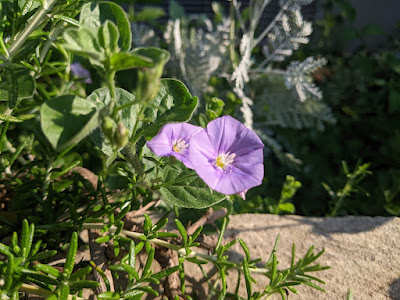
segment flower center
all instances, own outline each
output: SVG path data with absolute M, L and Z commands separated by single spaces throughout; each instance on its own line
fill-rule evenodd
M 215 166 L 216 166 L 221 170 L 225 170 L 230 167 L 230 166 L 234 160 L 237 154 L 228 152 L 227 153 L 223 153 L 218 155 L 215 161 Z
M 173 143 L 173 151 L 177 152 L 177 153 L 181 154 L 189 147 L 189 143 L 186 143 L 186 141 L 184 139 L 180 138 L 178 140 Z

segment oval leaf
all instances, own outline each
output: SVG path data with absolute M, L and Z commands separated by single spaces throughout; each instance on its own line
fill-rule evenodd
M 126 107 L 120 110 L 120 116 L 125 126 L 128 130 L 130 135 L 132 133 L 136 118 L 137 118 L 138 105 L 134 104 L 135 100 L 135 96 L 125 90 L 120 88 L 116 88 L 116 107 Z M 92 94 L 86 99 L 98 108 L 98 111 L 109 104 L 111 100 L 110 93 L 108 88 L 101 88 L 92 92 Z M 110 144 L 105 137 L 100 127 L 93 131 L 90 137 L 95 144 L 106 154 L 110 156 L 114 153 Z
M 95 35 L 89 30 L 85 28 L 73 29 L 68 30 L 64 33 L 64 37 L 65 43 L 63 47 L 85 57 L 89 57 L 97 60 L 101 60 L 103 56 L 103 52 L 97 42 Z
M 52 146 L 57 150 L 61 150 L 78 143 L 80 141 L 93 131 L 99 125 L 98 112 L 95 107 L 91 102 L 76 96 L 70 95 L 65 95 L 50 100 L 44 103 L 41 108 L 41 126 L 44 133 Z
M 30 70 L 22 66 L 15 64 L 11 64 L 5 68 L 6 77 L 5 75 L 0 83 L 0 101 L 10 101 L 9 106 L 12 108 L 16 106 L 20 100 L 29 98 L 33 97 L 33 95 L 36 89 L 36 82 L 34 78 L 30 75 Z
M 80 25 L 88 28 L 92 28 L 96 33 L 98 28 L 108 20 L 116 24 L 119 32 L 119 37 L 118 44 L 122 51 L 128 51 L 131 46 L 131 33 L 130 24 L 128 20 L 127 16 L 123 9 L 118 5 L 114 3 L 110 2 L 99 2 L 97 3 L 89 3 L 83 6 L 80 15 Z
M 166 166 L 163 171 L 164 183 L 160 188 L 160 192 L 162 196 L 162 199 L 170 203 L 179 207 L 195 208 L 198 209 L 209 207 L 223 200 L 227 196 L 211 190 L 197 175 L 194 170 L 186 169 L 182 171 L 170 166 Z
M 111 64 L 114 70 L 117 71 L 141 67 L 152 67 L 153 63 L 152 59 L 138 54 L 125 52 L 120 52 L 122 53 L 117 53 L 112 56 L 111 59 Z
M 185 85 L 180 81 L 173 79 L 162 79 L 158 93 L 151 103 L 152 105 L 145 112 L 145 118 L 154 122 L 154 123 L 149 126 L 147 124 L 144 130 L 144 134 L 147 139 L 149 139 L 156 135 L 160 128 L 167 123 L 176 122 L 186 122 L 190 120 L 198 104 L 198 100 L 197 97 L 192 97 Z

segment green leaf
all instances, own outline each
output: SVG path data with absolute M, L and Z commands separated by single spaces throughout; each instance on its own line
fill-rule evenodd
M 152 231 L 156 232 L 157 231 L 161 229 L 168 223 L 168 220 L 167 216 L 162 217 L 158 222 L 157 220 L 157 222 L 153 227 Z
M 138 290 L 141 290 L 149 294 L 151 294 L 155 296 L 158 296 L 159 295 L 157 291 L 156 291 L 152 288 L 149 286 L 140 286 L 135 288 Z M 129 293 L 128 293 L 124 296 L 129 297 Z
M 144 214 L 145 219 L 143 227 L 143 233 L 147 236 L 152 227 L 152 222 L 150 218 L 147 214 Z
M 131 300 L 138 300 L 142 299 L 142 296 L 146 293 L 143 291 L 139 290 L 135 289 L 135 290 L 130 291 L 124 294 L 124 297 Z
M 181 222 L 177 219 L 175 219 L 175 223 L 179 232 L 182 237 L 183 241 L 183 244 L 186 245 L 188 240 L 188 238 L 186 230 Z
M 165 15 L 165 11 L 162 8 L 158 7 L 145 7 L 135 14 L 135 22 L 147 22 L 147 23 L 164 16 Z
M 40 252 L 34 255 L 29 258 L 29 261 L 38 261 L 46 259 L 51 257 L 55 255 L 58 252 L 55 250 L 47 250 L 49 251 Z
M 104 292 L 98 295 L 97 296 L 98 299 L 119 299 L 122 297 L 116 292 Z
M 245 240 L 243 240 L 239 238 L 238 240 L 241 246 L 244 251 L 246 256 L 246 260 L 249 261 L 250 261 L 250 252 L 247 245 L 244 241 Z
M 61 290 L 60 295 L 60 300 L 68 300 L 68 297 L 70 290 L 68 285 L 62 285 L 60 289 Z
M 194 170 L 187 169 L 179 170 L 170 166 L 166 166 L 163 171 L 164 184 L 160 188 L 160 192 L 162 196 L 162 199 L 170 203 L 179 207 L 195 208 L 197 209 L 209 207 L 221 201 L 225 198 L 225 195 L 211 190 L 197 175 Z
M 125 270 L 132 276 L 137 280 L 139 280 L 139 275 L 135 268 L 132 266 L 128 265 L 124 263 L 121 264 L 121 265 L 123 268 Z
M 64 275 L 65 273 L 68 277 L 72 274 L 73 268 L 75 264 L 75 259 L 78 246 L 78 236 L 77 232 L 73 232 L 71 239 L 67 256 L 66 261 L 64 267 Z
M 6 291 L 7 291 L 11 288 L 13 280 L 13 276 L 15 265 L 14 256 L 10 254 L 8 257 L 8 260 L 6 273 L 4 278 L 4 282 L 2 286 L 2 289 Z
M 29 255 L 32 245 L 33 238 L 34 234 L 34 226 L 33 222 L 30 226 L 28 222 L 25 218 L 23 221 L 22 227 L 22 231 L 20 247 L 22 251 L 24 258 L 24 259 Z
M 155 252 L 155 248 L 151 248 L 148 254 L 148 255 L 143 271 L 142 276 L 147 276 L 151 271 L 150 269 L 154 259 Z
M 221 99 L 214 97 L 207 103 L 206 108 L 206 113 L 209 119 L 212 120 L 216 119 L 217 118 L 222 114 L 223 108 L 225 105 L 225 104 Z
M 135 245 L 134 241 L 131 241 L 130 244 L 129 252 L 128 259 L 129 257 L 128 264 L 133 268 L 135 268 L 136 264 L 136 260 Z
M 36 82 L 34 78 L 30 75 L 30 70 L 22 66 L 15 64 L 11 64 L 5 68 L 5 75 L 3 79 L 0 83 L 0 101 L 9 101 L 9 107 L 12 108 L 18 105 L 19 101 L 23 99 L 32 98 L 36 88 Z
M 107 236 L 102 236 L 97 238 L 95 241 L 97 243 L 103 243 L 107 242 L 111 239 L 110 236 L 106 235 Z
M 132 132 L 139 108 L 137 104 L 131 104 L 135 102 L 135 96 L 125 90 L 120 88 L 116 88 L 116 107 L 126 107 L 120 110 L 120 116 L 122 121 L 129 132 L 130 135 Z M 101 88 L 92 92 L 92 94 L 86 99 L 89 101 L 100 110 L 110 103 L 111 101 L 110 93 L 108 88 Z M 111 156 L 113 153 L 112 147 L 105 137 L 105 136 L 100 127 L 98 127 L 91 133 L 90 137 L 92 140 L 103 152 L 109 156 Z
M 41 2 L 38 0 L 18 0 L 18 5 L 21 10 L 22 10 L 21 14 L 24 16 L 25 15 L 31 11 L 37 8 L 41 5 Z
M 105 49 L 106 53 L 114 53 L 118 52 L 118 43 L 119 33 L 117 28 L 115 24 L 108 20 L 99 28 L 98 35 L 98 40 L 100 45 Z
M 11 252 L 9 247 L 1 243 L 0 244 L 0 253 L 1 253 L 9 257 L 12 256 L 13 256 Z
M 77 291 L 85 288 L 90 289 L 94 289 L 100 286 L 100 283 L 96 281 L 85 280 L 82 280 L 78 281 L 70 282 L 69 285 L 70 289 L 74 291 Z
M 51 16 L 55 19 L 61 20 L 74 26 L 79 26 L 79 22 L 74 19 L 64 15 L 60 14 L 56 15 Z
M 190 120 L 198 104 L 198 97 L 192 97 L 185 85 L 180 81 L 172 79 L 162 79 L 159 91 L 155 98 L 151 102 L 152 106 L 145 110 L 145 118 L 154 122 L 153 124 L 144 126 L 144 134 L 147 139 L 154 137 L 162 126 L 168 123 L 175 122 L 186 122 Z
M 97 27 L 98 28 L 108 20 L 112 21 L 113 23 L 117 25 L 119 36 L 118 44 L 122 51 L 128 51 L 131 46 L 131 33 L 130 24 L 126 14 L 122 8 L 118 5 L 114 3 L 110 2 L 98 2 L 96 3 L 89 3 L 83 6 L 80 13 L 80 25 L 86 27 L 90 28 L 97 31 Z
M 5 122 L 18 123 L 25 121 L 22 119 L 17 118 L 10 115 L 1 114 L 0 112 L 0 120 Z M 1 94 L 1 90 L 0 92 Z
M 95 108 L 95 105 L 88 101 L 77 96 L 69 95 L 57 97 L 44 103 L 41 108 L 41 123 L 42 129 L 45 135 L 54 149 L 61 150 L 78 143 L 80 141 L 93 131 L 99 125 L 98 112 Z
M 57 285 L 59 284 L 58 280 L 54 279 L 54 278 L 49 276 L 45 274 L 30 270 L 31 269 L 20 268 L 21 273 L 25 275 L 33 278 L 45 283 L 53 285 Z
M 288 202 L 286 203 L 281 203 L 278 205 L 278 209 L 281 211 L 288 213 L 294 213 L 295 211 L 295 207 L 292 203 Z
M 152 275 L 152 277 L 157 279 L 159 280 L 170 275 L 175 272 L 179 270 L 179 266 L 174 266 L 174 267 L 164 270 L 161 271 Z
M 182 19 L 186 18 L 185 10 L 184 9 L 179 3 L 173 0 L 169 2 L 169 10 L 170 18 L 173 19 Z
M 246 258 L 243 258 L 243 275 L 244 273 L 246 287 L 248 299 L 251 299 L 252 290 L 251 277 L 249 268 L 248 263 Z
M 111 65 L 114 71 L 119 71 L 128 69 L 137 68 L 152 67 L 153 65 L 153 61 L 151 58 L 130 52 L 121 52 L 123 53 L 118 53 L 114 54 L 111 58 Z
M 157 94 L 159 90 L 160 86 L 160 80 L 163 70 L 165 63 L 169 60 L 170 56 L 169 52 L 165 50 L 159 48 L 153 47 L 147 48 L 137 48 L 132 51 L 132 53 L 142 56 L 146 57 L 152 60 L 153 66 L 149 68 L 137 68 L 132 71 L 133 76 L 132 83 L 132 92 L 136 97 L 139 100 L 143 102 L 152 101 Z
M 36 264 L 34 268 L 39 271 L 46 273 L 53 276 L 57 278 L 61 278 L 62 273 L 57 269 L 51 266 L 44 264 Z
M 85 28 L 81 28 L 79 29 L 70 29 L 65 32 L 63 38 L 64 36 L 65 44 L 62 46 L 66 49 L 74 52 L 84 57 L 86 57 L 100 61 L 104 59 L 104 55 L 102 50 L 98 43 L 95 35 L 89 30 Z

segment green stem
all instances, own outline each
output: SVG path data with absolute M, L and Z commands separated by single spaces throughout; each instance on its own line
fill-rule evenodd
M 106 76 L 107 84 L 109 88 L 110 92 L 110 98 L 111 100 L 108 113 L 113 115 L 111 116 L 117 123 L 119 120 L 119 115 L 117 111 L 113 111 L 116 106 L 117 98 L 116 94 L 116 90 L 114 78 L 116 73 L 115 71 L 111 71 L 111 67 L 106 67 Z
M 233 1 L 231 1 L 230 6 L 230 57 L 232 64 L 233 69 L 236 69 L 238 65 L 237 58 L 236 60 L 235 45 L 234 43 L 235 39 L 235 14 Z
M 4 53 L 5 57 L 6 58 L 8 59 L 9 58 L 9 54 L 5 45 L 3 41 L 3 32 L 0 32 L 0 50 L 1 48 L 0 52 Z M 0 8 L 1 10 L 1 5 Z
M 45 6 L 41 7 L 35 14 L 32 18 L 29 24 L 24 28 L 22 32 L 20 32 L 17 36 L 15 40 L 11 45 L 8 50 L 10 59 L 11 59 L 16 55 L 20 48 L 26 41 L 30 36 L 33 31 L 36 30 L 39 25 L 46 19 L 46 15 L 55 3 L 58 0 L 48 0 Z
M 29 285 L 24 283 L 20 286 L 19 291 L 24 293 L 37 295 L 42 297 L 46 298 L 52 295 L 52 293 L 51 292 L 40 287 Z M 71 299 L 84 300 L 84 298 L 78 297 L 72 295 L 68 295 L 68 299 Z
M 50 34 L 48 39 L 44 45 L 40 55 L 40 59 L 39 60 L 41 64 L 44 60 L 52 44 L 63 31 L 64 29 L 64 25 L 62 21 L 61 23 L 54 28 Z
M 141 165 L 135 150 L 135 145 L 131 143 L 127 143 L 129 144 L 123 149 L 127 151 L 127 157 L 132 166 L 139 176 L 141 177 L 144 175 L 144 171 Z
M 156 238 L 154 239 L 147 240 L 150 242 L 163 247 L 177 251 L 181 250 L 181 246 L 179 245 L 172 244 L 166 241 L 159 239 Z M 129 237 L 139 239 L 144 234 L 126 230 L 122 230 L 122 233 Z
M 180 245 L 172 244 L 167 241 L 155 238 L 156 239 L 152 239 L 146 240 L 152 243 L 172 250 L 179 251 L 185 251 L 184 255 L 186 252 L 184 248 Z M 202 258 L 211 262 L 218 262 L 218 258 L 215 256 L 191 251 L 189 257 L 198 257 Z M 121 233 L 128 237 L 138 239 L 142 241 L 143 233 L 136 232 L 123 229 Z M 98 223 L 84 223 L 82 229 L 102 229 L 105 225 Z M 255 269 L 250 268 L 250 271 L 256 273 L 266 273 L 270 271 L 270 269 L 263 268 L 259 268 Z M 110 232 L 114 232 L 117 228 L 113 225 L 110 229 Z M 242 266 L 236 266 L 240 268 Z
M 140 137 L 135 137 L 138 127 L 140 120 L 142 117 L 142 116 L 144 113 L 147 106 L 145 103 L 142 103 L 142 105 L 137 116 L 134 127 L 132 133 L 131 138 L 131 142 L 133 142 L 133 144 L 137 144 L 136 143 L 139 138 Z
M 25 293 L 30 294 L 34 294 L 45 298 L 49 297 L 52 293 L 49 291 L 39 287 L 30 285 L 23 283 L 19 289 L 19 291 Z

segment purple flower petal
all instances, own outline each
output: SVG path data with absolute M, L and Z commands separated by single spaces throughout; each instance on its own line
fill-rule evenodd
M 158 156 L 173 156 L 177 159 L 184 163 L 186 167 L 193 169 L 192 164 L 189 159 L 189 153 L 188 149 L 192 135 L 199 131 L 204 129 L 187 123 L 171 123 L 163 126 L 156 136 L 154 136 L 151 140 L 147 142 L 147 146 Z
M 86 78 L 85 81 L 85 82 L 89 84 L 92 83 L 91 75 L 90 72 L 79 63 L 77 62 L 73 62 L 70 67 L 71 73 L 75 76 L 79 78 Z
M 240 194 L 244 195 L 247 190 L 253 187 L 261 184 L 264 176 L 263 153 L 263 144 L 259 137 L 251 130 L 235 119 L 229 116 L 224 116 L 209 123 L 206 130 L 201 131 L 192 136 L 189 152 L 189 157 L 192 164 L 197 173 L 212 189 L 225 194 Z

